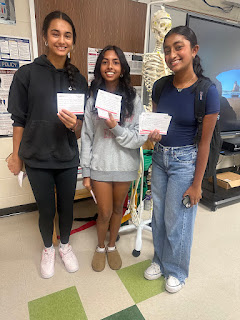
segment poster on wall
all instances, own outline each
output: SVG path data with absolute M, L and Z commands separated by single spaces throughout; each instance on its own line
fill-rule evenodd
M 0 59 L 3 60 L 16 60 L 26 62 L 31 61 L 31 52 L 30 39 L 23 38 L 13 37 L 0 36 Z
M 31 44 L 30 39 L 25 38 L 13 37 L 4 36 L 0 35 L 0 136 L 11 136 L 13 131 L 12 124 L 11 115 L 7 112 L 9 91 L 12 81 L 15 72 L 23 65 L 31 62 Z
M 94 48 L 88 48 L 88 57 L 87 61 L 88 65 L 88 85 L 90 86 L 92 81 L 94 78 L 94 70 L 97 59 L 102 49 Z
M 142 68 L 143 54 L 138 53 L 124 52 L 127 61 L 130 67 L 130 74 L 133 75 L 142 75 Z M 91 82 L 94 78 L 94 70 L 96 62 L 97 59 L 102 49 L 96 48 L 88 48 L 88 60 L 87 58 L 88 64 L 88 84 L 90 87 Z
M 0 135 L 7 135 L 5 136 L 12 135 L 13 130 L 12 125 L 11 115 L 9 114 L 7 110 L 8 104 L 8 96 L 10 87 L 13 77 L 14 73 L 16 72 L 19 67 L 19 62 L 7 61 L 0 60 Z
M 7 24 L 16 24 L 15 7 L 14 0 L 0 0 L 0 23 Z
M 130 74 L 133 75 L 142 75 L 142 70 L 143 54 L 127 52 L 124 52 L 125 56 L 130 67 Z

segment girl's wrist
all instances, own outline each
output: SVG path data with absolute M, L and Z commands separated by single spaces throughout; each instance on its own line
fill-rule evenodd
M 197 188 L 201 188 L 202 184 L 202 181 L 193 181 L 192 186 L 197 189 Z
M 17 154 L 19 153 L 12 153 L 12 158 L 15 159 L 20 159 L 19 155 Z
M 78 125 L 78 121 L 77 120 L 75 125 L 73 126 L 75 127 L 69 128 L 72 132 L 76 133 L 75 132 L 76 130 Z

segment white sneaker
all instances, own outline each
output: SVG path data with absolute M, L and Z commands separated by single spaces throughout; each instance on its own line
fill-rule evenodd
M 172 276 L 169 276 L 167 280 L 166 279 L 165 289 L 170 293 L 175 293 L 179 291 L 184 287 L 184 283 L 182 283 L 176 278 Z
M 77 259 L 74 253 L 73 253 L 71 245 L 67 244 L 68 245 L 65 245 L 64 249 L 60 247 L 59 248 L 59 252 L 66 269 L 69 272 L 76 272 L 79 268 L 78 260 Z
M 46 248 L 42 251 L 41 268 L 41 276 L 46 279 L 51 278 L 54 274 L 55 255 L 55 250 L 52 246 L 51 248 Z
M 145 271 L 144 273 L 144 277 L 148 280 L 154 280 L 160 278 L 162 275 L 160 267 L 157 263 L 153 262 Z

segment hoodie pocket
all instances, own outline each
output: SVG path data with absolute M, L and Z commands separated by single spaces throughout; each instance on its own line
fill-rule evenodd
M 77 144 L 75 134 L 69 130 L 61 123 L 53 122 L 42 120 L 32 121 L 25 127 L 20 147 L 19 153 L 23 158 L 30 159 L 32 158 L 41 161 L 45 161 L 55 159 L 59 161 L 70 161 L 76 156 L 77 152 Z

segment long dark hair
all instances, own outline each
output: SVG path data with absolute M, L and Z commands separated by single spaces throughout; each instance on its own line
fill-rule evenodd
M 73 34 L 73 44 L 77 43 L 76 42 L 76 32 L 75 27 L 71 19 L 68 15 L 63 12 L 59 11 L 54 11 L 50 13 L 45 17 L 42 28 L 42 32 L 45 39 L 47 39 L 47 35 L 48 29 L 52 20 L 57 19 L 61 19 L 67 22 L 71 25 Z M 70 63 L 71 59 L 67 57 L 64 66 L 68 74 L 68 77 L 70 85 L 73 88 L 71 89 L 75 89 L 75 80 L 74 78 L 75 74 L 78 70 L 74 65 Z
M 169 36 L 173 34 L 178 34 L 183 36 L 190 42 L 191 46 L 191 48 L 193 48 L 198 44 L 196 35 L 192 29 L 191 29 L 187 26 L 178 26 L 176 27 L 171 29 L 166 35 L 164 39 L 164 43 Z M 205 78 L 203 75 L 203 70 L 200 62 L 200 58 L 197 54 L 193 60 L 193 69 L 198 78 L 202 78 L 201 77 Z
M 122 77 L 119 78 L 119 85 L 116 93 L 122 95 L 122 100 L 121 113 L 120 124 L 123 124 L 124 120 L 132 116 L 134 107 L 133 105 L 133 101 L 136 96 L 136 92 L 134 88 L 133 88 L 131 84 L 130 73 L 130 68 L 128 64 L 125 56 L 123 52 L 119 47 L 112 45 L 108 45 L 102 50 L 97 59 L 94 71 L 94 79 L 91 84 L 90 89 L 90 94 L 92 94 L 95 100 L 97 93 L 98 89 L 106 89 L 105 85 L 105 81 L 102 76 L 100 70 L 102 61 L 104 57 L 105 52 L 109 50 L 114 50 L 119 59 L 121 65 L 122 73 Z

